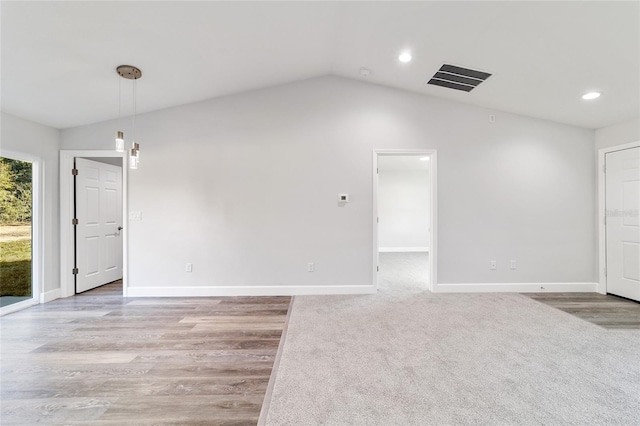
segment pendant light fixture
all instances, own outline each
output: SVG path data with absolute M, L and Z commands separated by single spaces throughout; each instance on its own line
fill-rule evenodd
M 116 151 L 120 152 L 124 152 L 124 133 L 121 131 L 117 131 L 116 134 L 116 140 L 115 138 L 116 144 Z
M 138 167 L 138 152 L 133 148 L 131 148 L 130 152 L 129 161 L 130 169 L 137 169 Z
M 140 146 L 135 140 L 135 122 L 137 106 L 137 98 L 136 83 L 137 79 L 141 78 L 142 74 L 141 70 L 135 66 L 125 65 L 117 66 L 117 72 L 120 77 L 130 80 L 133 80 L 132 89 L 132 137 L 132 148 L 130 149 L 129 162 L 130 169 L 138 169 L 139 155 Z M 122 131 L 118 131 L 116 134 L 116 150 L 120 152 L 124 152 L 125 143 L 124 142 L 124 135 Z M 120 116 L 120 102 L 119 104 L 119 118 Z

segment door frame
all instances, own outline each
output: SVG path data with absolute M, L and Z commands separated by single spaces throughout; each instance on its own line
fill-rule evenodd
M 596 290 L 598 293 L 607 294 L 607 281 L 605 273 L 606 265 L 606 227 L 605 223 L 606 213 L 606 190 L 605 157 L 607 153 L 634 148 L 640 147 L 640 141 L 603 148 L 598 150 L 597 166 L 598 178 L 598 208 L 596 217 L 598 222 L 598 282 Z
M 60 150 L 60 277 L 61 297 L 69 297 L 75 295 L 74 277 L 72 271 L 74 264 L 74 237 L 72 221 L 73 217 L 73 201 L 74 181 L 72 171 L 75 157 L 111 157 L 122 158 L 122 212 L 123 228 L 122 232 L 123 248 L 123 297 L 127 297 L 128 280 L 128 166 L 124 153 L 111 150 Z
M 378 215 L 378 156 L 383 155 L 393 155 L 430 156 L 430 232 L 429 255 L 429 267 L 430 275 L 428 284 L 426 289 L 434 293 L 437 288 L 437 183 L 437 149 L 373 149 L 373 183 L 372 187 L 373 197 L 373 275 L 373 284 L 377 291 L 379 289 L 378 276 L 378 256 L 379 252 L 378 241 L 378 225 L 377 221 Z
M 44 285 L 43 281 L 44 277 L 44 237 L 45 233 L 43 208 L 45 204 L 44 183 L 44 163 L 41 158 L 35 155 L 17 151 L 0 148 L 0 156 L 19 161 L 30 162 L 32 166 L 32 243 L 32 298 L 0 308 L 0 316 L 4 315 L 41 303 L 45 303 Z

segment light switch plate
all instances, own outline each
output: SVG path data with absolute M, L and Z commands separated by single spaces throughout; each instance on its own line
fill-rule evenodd
M 129 214 L 129 220 L 134 221 L 140 221 L 141 219 L 141 212 L 139 211 L 130 211 Z

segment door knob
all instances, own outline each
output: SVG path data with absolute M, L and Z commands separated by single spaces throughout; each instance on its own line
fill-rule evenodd
M 122 226 L 118 226 L 117 230 L 119 231 L 123 229 L 123 227 Z

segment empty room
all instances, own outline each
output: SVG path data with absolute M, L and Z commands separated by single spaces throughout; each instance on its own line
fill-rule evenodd
M 0 423 L 70 425 L 640 425 L 640 1 L 316 1 L 1 1 L 0 6 Z

